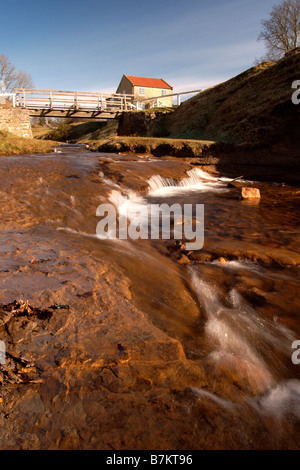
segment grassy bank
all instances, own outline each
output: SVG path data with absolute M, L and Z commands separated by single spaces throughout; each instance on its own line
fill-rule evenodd
M 130 136 L 118 136 L 118 120 L 109 120 L 106 122 L 99 122 L 95 121 L 83 122 L 69 122 L 63 121 L 54 129 L 39 127 L 33 127 L 32 131 L 35 138 L 45 142 L 45 139 L 55 139 L 61 142 L 80 143 L 88 144 L 92 150 L 103 152 L 122 152 L 147 153 L 156 156 L 161 156 L 196 157 L 205 155 L 209 151 L 221 145 L 213 141 L 154 137 Z
M 5 131 L 0 131 L 0 156 L 13 155 L 31 154 L 38 153 L 50 153 L 55 145 L 60 143 L 54 141 L 33 139 L 19 137 L 15 135 Z
M 147 153 L 156 156 L 162 156 L 191 157 L 196 157 L 204 155 L 208 151 L 213 149 L 217 144 L 212 141 L 203 141 L 180 139 L 157 138 L 151 137 L 111 137 L 111 138 L 94 142 L 93 147 L 101 152 L 122 152 Z

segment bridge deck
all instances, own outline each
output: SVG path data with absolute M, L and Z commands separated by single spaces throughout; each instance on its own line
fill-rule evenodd
M 45 117 L 66 118 L 70 118 L 91 119 L 95 120 L 100 119 L 113 119 L 118 118 L 121 114 L 121 112 L 104 111 L 82 110 L 63 110 L 55 109 L 49 110 L 36 108 L 38 109 L 29 108 L 25 107 L 28 109 L 30 117 Z

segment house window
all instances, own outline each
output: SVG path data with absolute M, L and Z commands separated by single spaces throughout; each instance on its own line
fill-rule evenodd
M 140 86 L 139 91 L 139 95 L 140 95 L 144 96 L 145 94 L 145 88 L 141 88 Z
M 161 91 L 161 95 L 163 96 L 167 94 L 167 90 L 163 89 Z

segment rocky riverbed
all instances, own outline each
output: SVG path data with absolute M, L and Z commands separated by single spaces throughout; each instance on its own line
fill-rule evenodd
M 299 304 L 299 229 L 297 214 L 299 209 L 300 189 L 279 184 L 254 183 L 242 181 L 243 185 L 259 187 L 262 196 L 260 201 L 241 201 L 236 189 L 217 174 L 207 175 L 191 165 L 192 159 L 155 158 L 145 155 L 100 154 L 66 147 L 51 155 L 4 157 L 0 160 L 1 187 L 0 338 L 6 345 L 6 362 L 0 366 L 0 449 L 7 449 L 292 449 L 299 448 L 300 406 L 299 367 L 291 362 L 293 340 L 300 339 Z M 126 195 L 130 205 L 164 202 L 198 202 L 205 205 L 205 242 L 202 251 L 190 252 L 185 249 L 185 241 L 143 240 L 99 240 L 96 235 L 96 210 L 100 203 L 112 202 L 117 194 Z

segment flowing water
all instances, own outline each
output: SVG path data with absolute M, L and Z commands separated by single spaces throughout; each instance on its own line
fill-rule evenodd
M 35 292 L 41 292 L 39 275 L 23 277 L 6 277 L 7 271 L 25 266 L 24 253 L 29 257 L 50 259 L 58 246 L 63 256 L 80 253 L 75 262 L 84 265 L 82 275 L 71 273 L 84 291 L 89 281 L 89 261 L 94 270 L 101 270 L 100 259 L 111 260 L 130 281 L 131 302 L 150 319 L 154 325 L 181 344 L 188 362 L 201 366 L 205 379 L 204 387 L 185 384 L 193 400 L 210 406 L 208 413 L 221 413 L 221 423 L 217 426 L 236 426 L 235 433 L 247 434 L 248 446 L 256 431 L 255 443 L 260 442 L 258 424 L 264 423 L 264 437 L 271 429 L 267 440 L 269 447 L 275 447 L 278 437 L 274 420 L 280 420 L 282 447 L 297 447 L 296 435 L 300 424 L 300 366 L 292 363 L 292 343 L 300 338 L 299 302 L 298 297 L 300 278 L 298 265 L 300 228 L 298 222 L 299 190 L 278 185 L 258 183 L 263 197 L 260 202 L 243 201 L 235 197 L 235 189 L 228 188 L 228 179 L 210 175 L 184 161 L 168 159 L 157 160 L 146 157 L 98 154 L 64 147 L 49 155 L 2 157 L 0 161 L 1 186 L 0 190 L 2 303 L 26 296 L 34 303 Z M 100 240 L 96 235 L 98 204 L 109 203 L 116 205 L 121 195 L 127 196 L 121 211 L 126 209 L 132 222 L 137 211 L 146 214 L 150 203 L 205 204 L 205 240 L 203 251 L 208 257 L 194 256 L 182 263 L 172 241 L 156 240 Z M 62 289 L 53 280 L 48 289 L 52 291 Z M 241 417 L 250 424 L 248 430 L 238 421 Z M 208 447 L 218 447 L 218 442 L 209 442 Z M 18 258 L 18 249 L 23 258 Z

